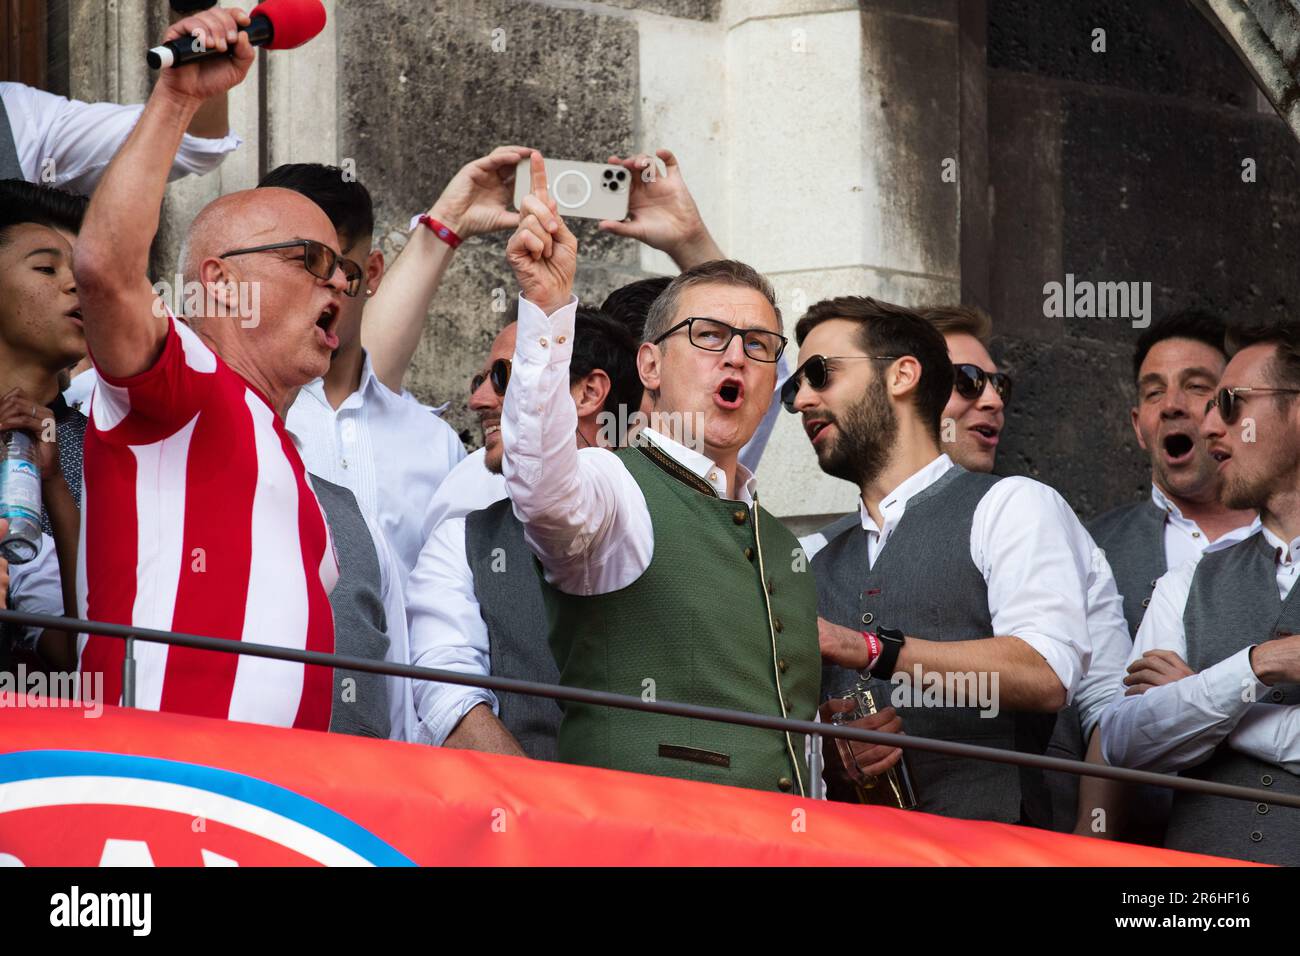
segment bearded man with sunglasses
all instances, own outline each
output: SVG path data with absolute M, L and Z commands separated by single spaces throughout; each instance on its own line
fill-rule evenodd
M 636 446 L 617 451 L 575 447 L 576 413 L 567 388 L 576 299 L 572 293 L 578 246 L 547 194 L 543 158 L 530 156 L 533 191 L 523 202 L 520 227 L 507 245 L 507 258 L 521 287 L 517 341 L 502 416 L 503 469 L 513 509 L 543 570 L 551 646 L 564 684 L 659 700 L 683 702 L 808 719 L 815 711 L 821 670 L 816 637 L 816 593 L 810 577 L 792 557 L 798 543 L 771 514 L 758 507 L 756 483 L 736 458 L 764 415 L 775 388 L 776 364 L 785 343 L 771 285 L 749 266 L 725 260 L 703 263 L 679 274 L 652 306 L 636 359 L 641 381 L 651 394 L 655 416 Z M 561 761 L 766 790 L 806 794 L 809 782 L 802 737 L 777 731 L 567 703 L 559 729 L 558 752 Z
M 1217 542 L 1159 579 L 1134 643 L 1127 690 L 1101 719 L 1103 753 L 1112 764 L 1300 795 L 1300 597 L 1294 586 L 1300 567 L 1300 324 L 1289 322 L 1232 329 L 1227 338 L 1228 361 L 1198 432 L 1215 464 L 1224 507 L 1259 511 L 1261 526 L 1245 540 Z M 1283 865 L 1300 865 L 1300 810 L 1175 792 L 1165 842 L 1167 847 Z
M 239 10 L 214 10 L 173 24 L 165 39 L 195 33 L 211 49 L 230 54 L 163 71 L 135 128 L 103 176 L 87 211 L 74 262 L 87 343 L 98 372 L 85 444 L 80 613 L 91 619 L 328 652 L 334 650 L 334 628 L 328 597 L 339 572 L 322 511 L 282 418 L 296 390 L 329 367 L 342 298 L 361 292 L 362 271 L 337 253 L 338 236 L 325 213 L 304 195 L 276 188 L 228 194 L 204 207 L 189 228 L 182 265 L 188 281 L 200 283 L 207 294 L 188 298 L 184 323 L 157 301 L 146 274 L 167 176 L 184 130 L 201 104 L 242 82 L 255 57 L 246 35 L 236 31 L 249 17 Z M 135 705 L 144 708 L 322 730 L 330 724 L 333 677 L 329 668 L 143 643 L 135 651 Z M 81 669 L 103 673 L 106 699 L 117 702 L 122 686 L 124 642 L 90 634 L 81 647 Z M 255 282 L 260 310 L 240 315 L 240 290 Z
M 1088 662 L 1086 583 L 1091 542 L 1067 504 L 1053 489 L 1024 477 L 1006 478 L 965 470 L 940 451 L 941 418 L 953 391 L 954 373 L 942 335 L 913 310 L 864 297 L 841 297 L 815 304 L 796 326 L 801 364 L 782 392 L 786 407 L 800 414 L 823 471 L 859 485 L 862 501 L 854 524 L 834 535 L 811 561 L 819 594 L 821 648 L 829 667 L 822 686 L 834 696 L 861 680 L 871 681 L 877 701 L 895 704 L 874 717 L 899 716 L 910 734 L 1042 754 L 1059 710 L 1067 704 Z M 957 817 L 1047 826 L 1052 815 L 1042 774 L 992 762 L 913 752 L 907 758 L 922 811 Z M 853 744 L 848 766 L 827 749 L 828 785 L 875 776 L 898 760 L 898 750 Z M 922 685 L 944 688 L 939 695 L 922 694 Z M 823 714 L 843 706 L 832 699 Z

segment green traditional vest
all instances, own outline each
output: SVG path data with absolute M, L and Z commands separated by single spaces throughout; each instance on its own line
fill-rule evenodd
M 708 484 L 652 445 L 616 451 L 643 492 L 652 521 L 655 548 L 650 565 L 636 581 L 616 593 L 579 597 L 544 586 L 551 646 L 565 685 L 641 697 L 811 720 L 817 708 L 821 669 L 817 629 L 817 591 L 797 540 L 768 511 L 718 497 Z M 708 721 L 565 702 L 559 733 L 559 758 L 565 762 L 751 788 L 808 794 L 811 785 L 804 754 L 805 736 Z

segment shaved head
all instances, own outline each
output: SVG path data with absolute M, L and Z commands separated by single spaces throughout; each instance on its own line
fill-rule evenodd
M 304 249 L 300 246 L 221 257 L 237 250 L 304 239 L 318 242 L 339 253 L 339 240 L 330 219 L 314 202 L 298 192 L 280 188 L 261 188 L 228 194 L 210 203 L 193 219 L 180 255 L 186 286 L 184 310 L 188 324 L 243 378 L 266 396 L 283 396 L 325 373 L 338 340 L 335 333 L 347 283 L 340 268 L 328 280 L 313 275 L 305 269 Z

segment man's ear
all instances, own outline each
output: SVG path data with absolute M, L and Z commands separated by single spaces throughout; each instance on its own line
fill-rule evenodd
M 661 386 L 662 365 L 663 357 L 661 347 L 647 342 L 640 345 L 637 354 L 637 362 L 638 372 L 646 391 L 657 392 Z
M 183 312 L 191 319 L 201 319 L 207 317 L 206 308 L 209 302 L 217 306 L 219 315 L 237 314 L 239 306 L 239 293 L 238 288 L 239 274 L 236 266 L 228 260 L 209 256 L 199 264 L 198 275 L 202 290 L 185 289 L 181 300 Z M 193 303 L 198 305 L 198 311 L 189 308 Z
M 888 378 L 886 383 L 889 393 L 894 397 L 901 397 L 915 392 L 919 386 L 922 375 L 922 368 L 920 362 L 913 356 L 908 355 L 902 357 L 894 362 L 887 372 Z
M 386 273 L 386 262 L 382 251 L 374 247 L 364 263 L 365 275 L 365 288 L 371 294 L 377 291 Z
M 1143 452 L 1148 450 L 1141 431 L 1139 427 L 1139 410 L 1135 407 L 1130 410 L 1131 422 L 1139 446 Z
M 601 411 L 612 388 L 611 380 L 605 370 L 594 369 L 571 387 L 577 410 L 578 418 L 582 420 L 596 415 Z

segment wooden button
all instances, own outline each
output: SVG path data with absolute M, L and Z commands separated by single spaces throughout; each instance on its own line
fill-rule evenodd
M 784 659 L 780 659 L 778 662 L 778 668 L 781 673 L 787 672 L 788 668 L 788 662 Z
M 744 555 L 748 560 L 753 561 L 754 557 L 754 551 L 752 547 L 746 547 L 744 550 Z
M 773 619 L 773 625 L 775 632 L 780 633 L 783 631 L 783 626 L 782 621 L 778 618 Z
M 783 777 L 779 779 L 777 784 L 779 789 L 784 792 L 790 792 L 793 787 L 793 783 L 791 779 L 787 777 Z
M 740 525 L 745 523 L 748 514 L 743 510 L 738 510 L 733 513 L 733 520 L 735 524 Z

